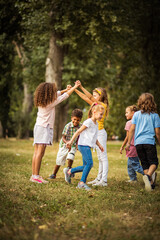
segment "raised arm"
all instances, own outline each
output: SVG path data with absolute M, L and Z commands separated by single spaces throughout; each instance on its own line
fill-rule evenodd
M 80 85 L 77 81 L 74 86 L 70 88 L 67 92 L 68 95 L 71 95 L 73 92 L 73 90 L 74 92 L 76 88 L 80 86 Z
M 92 104 L 93 102 L 97 102 L 97 101 L 90 92 L 89 92 L 82 86 L 80 81 L 79 80 L 75 81 L 80 84 L 79 87 L 83 92 L 89 99 L 91 102 L 92 100 Z M 90 103 L 90 105 L 91 105 L 91 104 Z
M 67 88 L 63 90 L 61 90 L 61 95 L 71 89 L 73 87 L 71 85 L 67 85 Z
M 75 88 L 75 92 L 85 101 L 90 105 L 92 105 L 93 102 L 84 94 L 80 91 L 76 89 Z

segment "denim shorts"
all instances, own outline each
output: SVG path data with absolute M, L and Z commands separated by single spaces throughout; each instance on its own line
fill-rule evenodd
M 156 145 L 146 144 L 138 144 L 140 145 L 136 145 L 136 148 L 138 156 L 141 162 L 141 164 L 143 168 L 143 170 L 148 169 L 149 169 L 150 166 L 154 164 L 155 165 L 158 167 L 158 161 Z

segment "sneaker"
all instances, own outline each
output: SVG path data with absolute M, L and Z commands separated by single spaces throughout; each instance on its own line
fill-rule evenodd
M 71 173 L 70 177 L 72 178 L 75 177 L 75 173 Z M 68 170 L 72 168 L 67 167 Z
M 99 181 L 91 185 L 94 186 L 103 186 L 103 187 L 107 186 L 107 182 L 106 182 L 102 180 L 103 181 Z
M 65 177 L 65 181 L 70 184 L 71 184 L 71 177 L 68 173 L 68 168 L 64 168 L 63 170 Z
M 144 175 L 143 178 L 144 184 L 145 182 L 145 187 L 146 191 L 151 191 L 152 189 L 151 185 L 150 176 L 146 175 Z
M 132 183 L 137 183 L 137 180 L 130 180 L 132 179 L 128 180 L 125 182 Z
M 38 183 L 42 183 L 42 180 L 38 178 L 33 178 L 31 175 L 30 181 L 33 182 Z
M 152 177 L 153 184 L 157 183 L 156 182 L 157 174 L 157 172 L 155 172 L 153 173 L 151 179 Z
M 70 177 L 73 178 L 75 177 L 75 173 L 71 173 Z
M 39 179 L 43 182 L 42 183 L 46 184 L 49 183 L 49 182 L 45 180 L 40 176 L 39 175 Z
M 156 181 L 157 176 L 157 172 L 155 172 L 152 174 L 152 178 L 153 184 L 151 185 L 152 189 L 155 189 Z
M 57 175 L 53 174 L 51 175 L 50 175 L 48 179 L 55 179 L 57 177 L 55 176 Z
M 78 183 L 77 188 L 81 189 L 85 189 L 86 191 L 90 191 L 92 189 L 86 185 L 88 184 L 82 183 L 83 184 Z
M 101 181 L 97 179 L 97 178 L 92 181 L 86 183 L 88 184 L 91 184 L 92 185 Z

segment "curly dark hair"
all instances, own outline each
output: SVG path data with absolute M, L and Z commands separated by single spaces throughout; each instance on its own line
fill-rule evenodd
M 78 109 L 74 109 L 72 112 L 71 117 L 76 117 L 82 119 L 83 114 L 82 110 L 77 108 Z
M 142 113 L 153 113 L 157 111 L 157 106 L 154 100 L 154 96 L 152 94 L 148 93 L 145 93 L 141 94 L 141 95 L 138 100 L 138 103 L 137 104 Z
M 55 83 L 52 83 L 44 82 L 40 84 L 39 84 L 35 91 L 34 96 L 34 105 L 37 107 L 45 107 L 49 104 L 56 100 L 57 98 L 57 87 Z
M 97 92 L 100 96 L 100 97 L 99 101 L 102 102 L 107 105 L 106 116 L 108 116 L 109 110 L 109 104 L 107 92 L 105 89 L 105 88 L 98 87 L 94 89 L 93 92 Z

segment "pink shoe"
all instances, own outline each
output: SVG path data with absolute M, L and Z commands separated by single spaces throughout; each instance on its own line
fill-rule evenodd
M 33 182 L 38 183 L 42 183 L 42 180 L 39 178 L 33 178 L 31 175 L 30 181 Z
M 43 181 L 42 182 L 42 183 L 47 184 L 49 182 L 45 180 L 41 177 L 43 176 L 39 176 L 39 180 Z

